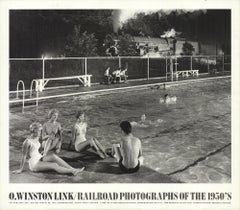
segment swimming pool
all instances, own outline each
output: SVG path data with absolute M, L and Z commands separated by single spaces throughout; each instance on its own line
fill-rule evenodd
M 89 128 L 88 135 L 97 137 L 105 147 L 109 147 L 120 140 L 120 131 L 119 124 L 122 120 L 139 121 L 142 114 L 146 115 L 147 120 L 154 122 L 159 119 L 163 121 L 158 125 L 144 128 L 134 127 L 132 132 L 142 140 L 143 152 L 145 159 L 144 166 L 160 174 L 166 175 L 181 182 L 192 183 L 227 183 L 231 182 L 231 77 L 191 82 L 179 85 L 169 86 L 165 90 L 148 88 L 144 90 L 135 90 L 126 92 L 122 91 L 100 96 L 94 94 L 90 95 L 69 97 L 64 98 L 50 99 L 41 103 L 38 112 L 33 109 L 26 109 L 24 114 L 20 113 L 16 108 L 10 108 L 10 168 L 16 168 L 16 162 L 20 156 L 20 151 L 21 143 L 28 134 L 27 128 L 32 121 L 37 120 L 43 123 L 47 118 L 47 113 L 50 108 L 56 108 L 60 111 L 59 121 L 64 129 L 64 141 L 67 143 L 71 135 L 70 131 L 75 120 L 75 114 L 77 110 L 84 110 L 88 119 Z M 160 104 L 159 99 L 166 93 L 172 95 L 177 96 L 177 103 L 166 106 L 165 104 Z M 112 179 L 107 180 L 104 182 L 132 182 L 126 178 L 120 181 Z M 10 174 L 10 181 L 15 182 L 14 176 Z M 67 178 L 66 182 L 71 182 L 72 180 Z M 146 179 L 141 182 L 151 182 Z M 161 182 L 161 180 L 155 180 L 155 182 Z M 88 179 L 84 182 L 91 182 Z

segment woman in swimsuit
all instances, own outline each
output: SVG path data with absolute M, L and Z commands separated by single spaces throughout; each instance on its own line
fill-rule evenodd
M 98 140 L 96 138 L 92 138 L 89 140 L 86 139 L 87 126 L 87 122 L 85 121 L 85 117 L 84 112 L 79 111 L 76 116 L 77 121 L 76 122 L 73 127 L 72 136 L 72 138 L 69 145 L 69 149 L 71 147 L 72 143 L 74 143 L 74 147 L 77 152 L 80 152 L 85 150 L 89 148 L 90 147 L 94 149 L 100 157 L 104 159 L 107 155 L 106 156 L 105 150 Z
M 48 154 L 44 156 L 39 153 L 39 149 L 41 145 L 39 141 L 39 139 L 41 135 L 42 125 L 39 123 L 32 123 L 30 126 L 30 130 L 31 134 L 23 143 L 22 149 L 23 153 L 23 154 L 20 165 L 20 169 L 13 171 L 13 173 L 20 173 L 23 171 L 24 165 L 27 159 L 29 158 L 28 162 L 29 164 L 29 169 L 34 172 L 38 172 L 42 171 L 53 170 L 61 174 L 71 174 L 76 175 L 85 169 L 84 168 L 78 169 L 72 167 L 59 157 L 55 154 Z
M 61 148 L 62 142 L 62 129 L 60 123 L 58 122 L 57 121 L 59 113 L 58 110 L 54 109 L 53 109 L 48 112 L 49 121 L 47 122 L 43 125 L 42 138 L 43 142 L 42 143 L 44 150 L 43 154 L 46 155 L 49 151 L 59 153 Z

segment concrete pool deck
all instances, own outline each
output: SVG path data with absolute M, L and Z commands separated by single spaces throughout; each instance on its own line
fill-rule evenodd
M 125 83 L 109 84 L 111 85 L 101 84 L 97 84 L 99 83 L 94 84 L 90 87 L 86 87 L 75 85 L 75 87 L 64 87 L 64 86 L 57 88 L 47 88 L 43 91 L 39 93 L 38 99 L 39 101 L 51 98 L 65 97 L 70 96 L 76 96 L 88 94 L 90 93 L 95 94 L 99 94 L 110 93 L 123 90 L 123 91 L 130 90 L 141 87 L 148 87 L 152 85 L 160 85 L 160 87 L 152 87 L 155 88 L 163 88 L 162 84 L 169 84 L 173 83 L 173 84 L 195 80 L 201 80 L 207 78 L 212 78 L 224 76 L 230 76 L 230 72 L 220 72 L 214 76 L 210 76 L 207 74 L 203 74 L 198 77 L 180 78 L 176 81 L 170 82 L 170 80 L 166 81 L 165 77 L 159 78 L 153 78 L 149 80 L 145 79 L 134 80 L 130 80 Z M 22 94 L 20 89 L 19 95 L 19 99 L 16 99 L 16 91 L 11 91 L 9 95 L 9 101 L 11 105 L 18 104 L 22 104 Z M 29 97 L 30 93 L 28 89 L 25 94 L 26 102 L 35 103 L 36 101 L 36 93 L 33 92 L 32 98 Z
M 51 99 L 41 102 L 39 107 L 39 111 L 35 113 L 35 108 L 26 108 L 25 113 L 21 113 L 20 107 L 10 107 L 10 182 L 13 183 L 180 183 L 184 182 L 197 183 L 229 183 L 231 179 L 231 110 L 229 106 L 230 84 L 230 78 L 223 79 L 218 82 L 207 83 L 206 91 L 213 91 L 207 93 L 200 107 L 198 104 L 199 100 L 194 103 L 189 100 L 183 103 L 180 101 L 178 106 L 173 109 L 169 107 L 160 107 L 163 114 L 164 125 L 157 128 L 147 128 L 135 129 L 136 134 L 141 138 L 143 144 L 145 160 L 144 166 L 136 174 L 121 174 L 117 164 L 110 157 L 102 161 L 96 156 L 91 153 L 78 153 L 64 149 L 70 137 L 69 129 L 70 129 L 73 121 L 74 111 L 80 106 L 90 110 L 89 117 L 92 122 L 89 128 L 89 135 L 97 135 L 106 147 L 110 147 L 112 142 L 116 140 L 119 130 L 118 125 L 121 119 L 131 119 L 136 120 L 140 113 L 144 108 L 140 101 L 136 97 L 136 104 L 130 104 L 122 98 L 120 99 L 114 94 L 106 99 L 113 104 L 105 104 L 105 98 L 88 98 L 78 97 L 72 99 L 73 106 L 68 110 L 68 103 L 66 98 Z M 43 173 L 36 173 L 30 172 L 26 163 L 26 168 L 22 174 L 12 174 L 11 171 L 19 168 L 19 161 L 21 157 L 21 143 L 29 134 L 28 127 L 31 122 L 36 120 L 42 122 L 46 121 L 46 113 L 48 109 L 54 107 L 59 108 L 61 116 L 59 120 L 65 129 L 64 136 L 64 145 L 60 156 L 74 167 L 86 167 L 85 171 L 79 176 L 60 175 L 53 172 Z M 201 117 L 196 113 L 189 113 L 193 111 L 183 109 L 184 106 L 191 102 L 193 107 L 203 110 Z M 186 92 L 187 88 L 182 87 L 171 89 L 172 93 L 178 93 L 180 97 L 186 97 L 177 89 L 182 89 L 181 91 Z M 148 116 L 152 119 L 156 118 L 157 112 L 155 107 L 153 110 L 148 110 Z M 224 95 L 212 95 L 212 92 L 217 92 L 216 87 L 224 90 Z M 154 95 L 163 94 L 164 90 L 151 90 Z M 193 91 L 189 93 L 192 97 L 196 97 L 200 93 Z M 153 100 L 147 95 L 142 95 L 143 100 Z M 184 115 L 186 118 L 175 119 L 175 115 Z M 202 92 L 206 89 L 200 85 L 196 85 Z M 102 88 L 101 84 L 100 87 L 92 86 L 92 89 Z M 126 114 L 126 109 L 132 110 Z M 187 118 L 188 114 L 194 117 Z M 95 133 L 100 129 L 100 134 Z M 65 91 L 60 88 L 59 91 Z M 114 102 L 113 98 L 118 101 Z
M 61 175 L 51 171 L 43 173 L 35 173 L 28 170 L 27 163 L 23 173 L 19 174 L 14 174 L 10 173 L 10 182 L 13 183 L 179 183 L 180 181 L 160 173 L 145 166 L 141 167 L 137 173 L 131 174 L 123 174 L 120 170 L 117 163 L 113 158 L 109 158 L 102 160 L 92 153 L 86 153 L 78 154 L 75 152 L 70 152 L 66 150 L 62 150 L 60 156 L 72 166 L 77 168 L 84 166 L 85 168 L 83 172 L 79 175 L 75 176 L 69 175 Z M 12 160 L 10 163 L 10 169 L 14 169 L 19 167 L 19 161 Z

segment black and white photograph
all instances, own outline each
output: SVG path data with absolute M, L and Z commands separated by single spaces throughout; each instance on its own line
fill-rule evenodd
M 237 33 L 233 32 L 235 11 L 230 7 L 172 7 L 168 8 L 159 4 L 151 8 L 145 7 L 108 7 L 49 7 L 10 7 L 7 12 L 8 27 L 7 54 L 7 67 L 4 78 L 8 87 L 2 90 L 7 98 L 6 119 L 1 119 L 7 126 L 4 150 L 7 155 L 7 169 L 4 173 L 9 185 L 18 191 L 24 191 L 24 186 L 49 186 L 47 192 L 57 190 L 63 186 L 78 186 L 78 200 L 88 200 L 88 196 L 81 193 L 81 187 L 86 190 L 86 184 L 91 184 L 91 189 L 102 184 L 117 184 L 117 186 L 127 186 L 126 192 L 134 190 L 139 192 L 144 185 L 154 184 L 156 190 L 165 185 L 163 194 L 151 194 L 151 200 L 186 200 L 191 196 L 192 201 L 216 201 L 231 205 L 233 183 L 239 184 L 239 180 L 234 179 L 235 162 L 239 162 L 239 155 L 235 156 L 236 140 L 234 132 L 239 121 L 239 98 L 239 92 L 233 86 L 238 78 L 234 76 L 239 67 L 232 62 L 239 56 L 239 47 L 232 44 Z M 115 200 L 126 201 L 138 199 L 142 206 L 149 195 L 142 188 L 144 194 L 117 194 L 117 188 L 111 188 L 113 194 L 97 194 L 96 200 Z M 8 203 L 17 205 L 20 195 L 12 190 L 8 195 Z M 203 191 L 196 194 L 186 194 L 186 188 L 182 193 L 177 194 L 185 184 L 196 186 L 187 190 L 197 192 L 198 187 Z M 209 188 L 216 185 L 229 186 L 224 189 L 203 192 L 206 183 Z M 30 192 L 23 196 L 27 202 L 38 195 Z M 59 200 L 71 200 L 71 196 L 64 193 L 58 195 Z M 39 200 L 51 200 L 52 196 L 48 193 L 47 197 L 38 197 Z
M 10 182 L 17 183 L 47 182 L 120 183 L 124 182 L 137 183 L 231 183 L 231 10 L 158 10 L 154 11 L 102 10 L 10 10 L 10 100 L 10 137 L 9 141 L 10 157 Z

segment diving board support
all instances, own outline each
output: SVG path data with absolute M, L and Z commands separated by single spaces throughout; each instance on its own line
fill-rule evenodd
M 35 89 L 40 92 L 42 92 L 49 81 L 63 80 L 76 79 L 78 79 L 86 88 L 86 86 L 89 87 L 91 86 L 91 79 L 92 75 L 91 75 L 85 74 L 87 75 L 81 75 L 65 77 L 48 78 L 40 79 L 34 79 L 32 82 L 32 84 L 34 80 L 36 85 Z

